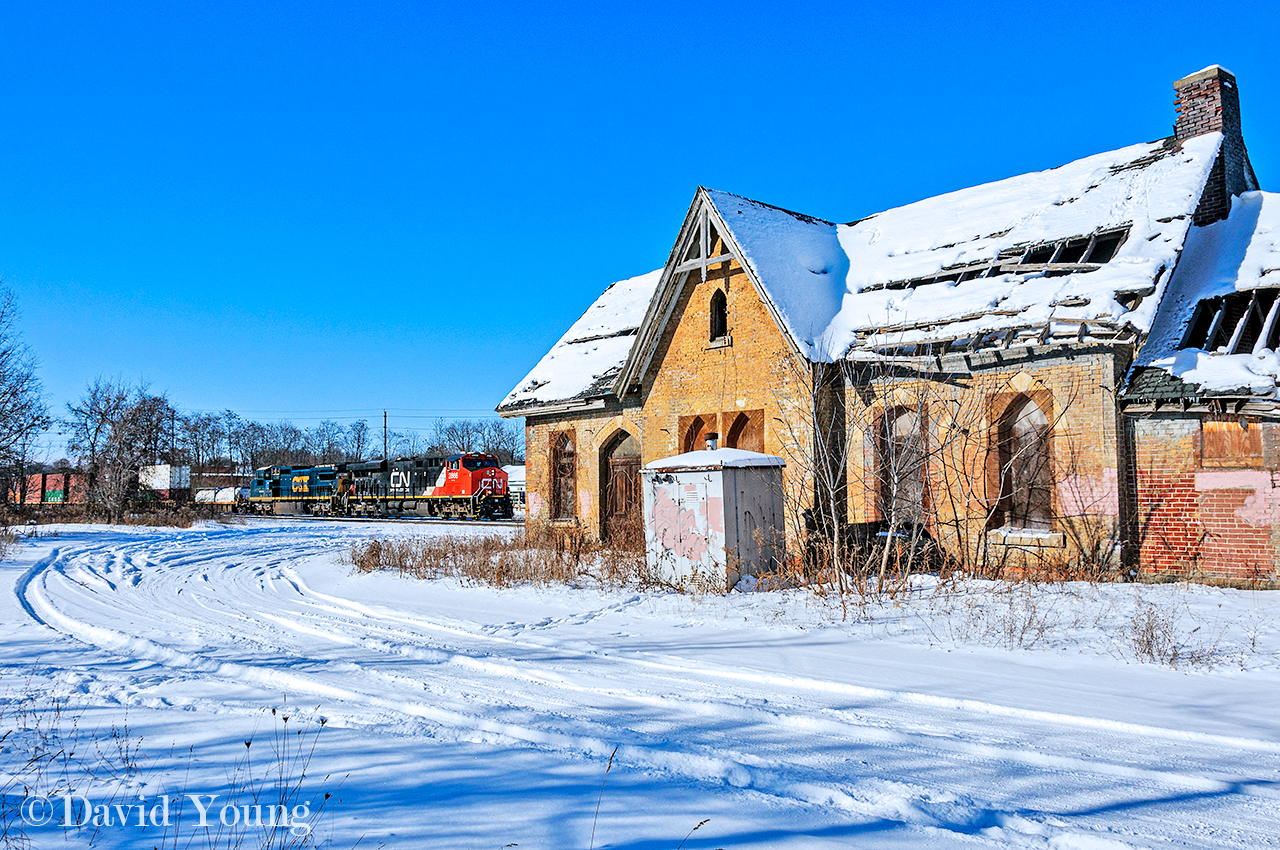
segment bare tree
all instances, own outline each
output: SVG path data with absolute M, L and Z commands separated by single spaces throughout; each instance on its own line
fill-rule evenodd
M 524 430 L 508 420 L 493 419 L 486 422 L 482 437 L 483 451 L 498 458 L 499 462 L 504 465 L 524 462 Z
M 41 384 L 36 375 L 36 361 L 20 337 L 15 325 L 18 315 L 15 298 L 9 290 L 0 290 L 0 467 L 17 479 L 20 499 L 25 497 L 25 474 L 34 440 L 52 424 Z
M 389 436 L 390 447 L 392 456 L 413 456 L 437 451 L 430 440 L 421 433 L 413 429 L 400 432 L 392 431 Z
M 844 592 L 897 593 L 912 571 L 932 571 L 947 565 L 995 578 L 1014 571 L 1097 573 L 1115 562 L 1116 518 L 1107 516 L 1106 498 L 1097 494 L 1096 473 L 1083 467 L 1078 429 L 1093 427 L 1072 413 L 1085 379 L 1058 377 L 1052 387 L 1031 380 L 1014 387 L 1009 373 L 953 371 L 936 355 L 862 353 L 858 359 L 796 366 L 790 384 L 797 388 L 793 416 L 777 419 L 788 454 L 788 503 L 794 530 L 805 529 L 806 563 L 819 579 Z M 1070 545 L 1042 548 L 1007 545 L 1005 539 L 1022 540 L 1053 531 L 1065 534 Z
M 235 436 L 241 425 L 242 421 L 240 415 L 229 409 L 224 409 L 219 416 L 219 423 L 220 429 L 219 436 L 220 440 L 225 440 L 227 464 L 228 470 L 234 474 L 236 465 L 234 441 Z
M 335 421 L 327 419 L 319 423 L 307 433 L 307 443 L 310 451 L 317 463 L 326 464 L 338 463 L 344 459 L 346 434 L 345 429 Z
M 481 452 L 493 455 L 503 464 L 509 464 L 523 458 L 523 432 L 512 423 L 502 419 L 482 420 L 459 419 L 446 422 L 440 419 L 435 425 L 430 451 L 446 454 L 451 453 Z
M 434 441 L 439 447 L 449 452 L 463 453 L 479 451 L 482 446 L 485 428 L 483 421 L 460 419 L 445 423 L 441 421 L 436 424 Z
M 219 416 L 214 414 L 193 413 L 182 417 L 181 424 L 182 441 L 187 459 L 192 467 L 193 485 L 198 486 L 201 477 L 206 474 L 208 468 L 213 462 L 219 448 L 221 424 Z
M 68 447 L 92 476 L 89 508 L 100 507 L 111 522 L 122 518 L 129 497 L 136 486 L 138 469 L 149 459 L 153 448 L 170 427 L 174 412 L 166 397 L 151 394 L 145 385 L 133 387 L 118 379 L 105 379 L 100 377 L 93 382 L 79 401 L 67 405 L 69 416 L 64 423 L 69 432 Z
M 371 440 L 369 424 L 365 421 L 360 420 L 351 424 L 347 429 L 346 455 L 348 460 L 355 461 L 362 461 L 369 450 Z

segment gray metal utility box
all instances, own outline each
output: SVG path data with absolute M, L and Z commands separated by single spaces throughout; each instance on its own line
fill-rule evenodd
M 649 463 L 642 472 L 643 486 L 646 552 L 649 569 L 676 584 L 732 589 L 743 576 L 775 571 L 786 560 L 783 491 L 783 458 L 735 449 L 719 449 L 687 453 Z

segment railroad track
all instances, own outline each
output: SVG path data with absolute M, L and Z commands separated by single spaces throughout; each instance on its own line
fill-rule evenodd
M 280 520 L 306 522 L 337 522 L 370 524 L 387 523 L 397 523 L 420 524 L 426 526 L 456 526 L 472 528 L 505 527 L 524 527 L 524 520 L 473 520 L 426 517 L 350 517 L 328 516 L 301 516 L 277 515 L 265 516 L 246 515 L 241 518 L 247 521 L 275 521 Z

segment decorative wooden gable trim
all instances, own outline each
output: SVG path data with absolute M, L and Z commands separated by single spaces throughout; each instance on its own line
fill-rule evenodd
M 690 274 L 697 272 L 705 282 L 708 267 L 736 260 L 795 356 L 803 356 L 751 265 L 743 260 L 744 254 L 723 217 L 703 188 L 699 187 L 678 235 L 653 298 L 638 331 L 638 338 L 613 387 L 614 394 L 620 398 L 637 387 L 651 364 Z M 707 256 L 712 248 L 710 234 L 714 228 L 727 250 L 714 257 Z

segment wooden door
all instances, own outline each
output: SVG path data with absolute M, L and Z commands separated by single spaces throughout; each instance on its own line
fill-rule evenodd
M 642 530 L 640 475 L 640 456 L 613 456 L 608 459 L 608 477 L 606 489 L 606 534 L 608 544 L 618 546 L 637 546 L 642 540 Z

